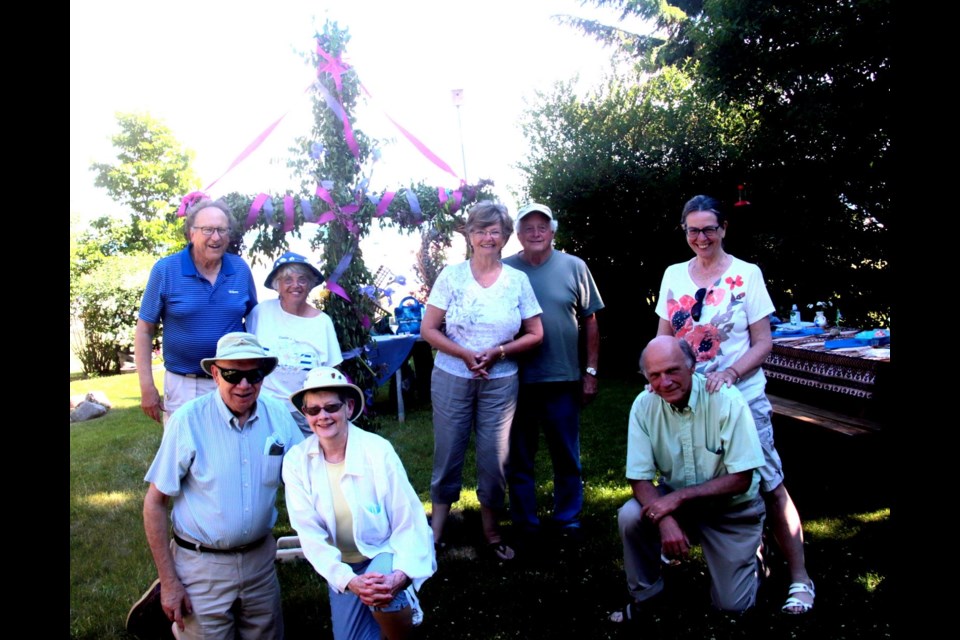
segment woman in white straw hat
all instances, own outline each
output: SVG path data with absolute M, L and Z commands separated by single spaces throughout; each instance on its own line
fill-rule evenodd
M 291 523 L 297 533 L 305 557 L 328 583 L 334 639 L 407 638 L 414 623 L 415 612 L 421 615 L 415 592 L 436 570 L 432 534 L 421 502 L 408 479 L 399 457 L 386 439 L 351 424 L 364 411 L 363 392 L 332 367 L 320 367 L 309 371 L 302 389 L 290 395 L 290 402 L 305 416 L 313 434 L 286 455 L 283 466 L 286 502 Z

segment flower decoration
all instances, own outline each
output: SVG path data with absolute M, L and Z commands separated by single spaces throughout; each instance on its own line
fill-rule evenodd
M 743 281 L 741 276 L 737 275 L 735 279 L 729 276 L 724 280 L 730 287 L 730 289 L 732 292 L 734 288 L 743 286 Z
M 375 303 L 378 303 L 381 298 L 387 298 L 387 307 L 393 307 L 393 302 L 392 297 L 397 292 L 389 285 L 396 284 L 402 286 L 406 286 L 406 279 L 404 275 L 393 276 L 393 278 L 381 286 L 371 284 L 362 286 L 359 290 L 360 294 L 367 297 Z
M 819 300 L 818 302 L 809 304 L 806 306 L 810 309 L 814 309 L 817 311 L 824 311 L 829 308 L 833 306 L 832 301 L 828 301 L 824 302 Z

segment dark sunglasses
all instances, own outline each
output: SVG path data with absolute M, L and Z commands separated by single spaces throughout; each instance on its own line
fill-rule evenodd
M 252 385 L 258 384 L 266 377 L 260 368 L 249 370 L 226 369 L 217 367 L 221 377 L 227 382 L 231 384 L 239 384 L 244 378 Z
M 313 417 L 318 415 L 321 411 L 323 411 L 330 415 L 334 414 L 340 411 L 344 405 L 343 401 L 338 403 L 332 403 L 321 406 L 303 406 L 301 410 L 305 415 Z
M 703 306 L 703 302 L 707 292 L 707 288 L 700 288 L 695 294 L 695 303 L 691 308 L 691 317 L 696 323 L 700 319 Z

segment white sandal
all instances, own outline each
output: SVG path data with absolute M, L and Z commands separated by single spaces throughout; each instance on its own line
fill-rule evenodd
M 815 599 L 815 591 L 812 579 L 809 585 L 802 582 L 796 582 L 789 585 L 788 592 L 788 597 L 781 609 L 782 612 L 791 615 L 798 615 L 808 613 L 813 607 L 813 599 Z M 811 599 L 809 603 L 793 596 L 798 593 L 806 593 L 810 595 Z M 790 608 L 798 608 L 799 610 L 791 612 Z

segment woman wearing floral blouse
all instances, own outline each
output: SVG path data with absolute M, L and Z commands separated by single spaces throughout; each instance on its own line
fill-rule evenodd
M 683 208 L 681 225 L 695 258 L 666 268 L 662 281 L 656 309 L 659 319 L 658 335 L 675 335 L 687 341 L 697 355 L 697 371 L 707 377 L 707 390 L 713 392 L 724 385 L 737 386 L 750 406 L 764 452 L 766 464 L 761 469 L 761 488 L 774 536 L 786 559 L 791 578 L 787 601 L 782 608 L 785 613 L 800 614 L 812 610 L 815 595 L 814 586 L 805 569 L 802 526 L 798 512 L 783 483 L 782 465 L 774 444 L 771 416 L 772 408 L 765 394 L 766 379 L 761 366 L 772 349 L 771 331 L 768 316 L 774 309 L 759 268 L 724 252 L 723 243 L 728 224 L 716 199 L 701 195 L 690 199 Z

